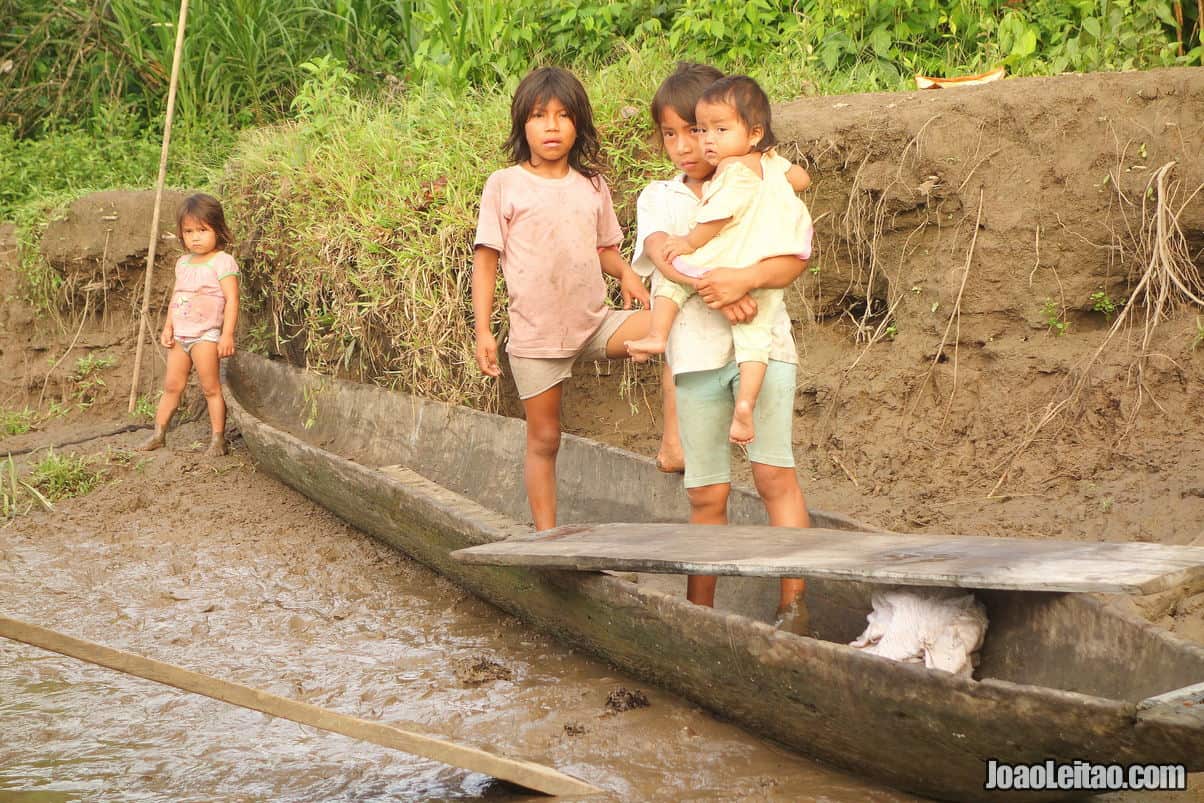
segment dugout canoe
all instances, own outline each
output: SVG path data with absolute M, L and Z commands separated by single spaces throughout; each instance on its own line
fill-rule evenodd
M 1008 792 L 984 789 L 987 760 L 1032 765 L 1053 761 L 1110 764 L 1183 764 L 1190 773 L 1204 768 L 1204 649 L 1083 594 L 977 591 L 988 610 L 990 627 L 975 680 L 868 655 L 845 645 L 863 629 L 872 586 L 855 582 L 811 580 L 807 595 L 817 639 L 776 631 L 769 625 L 776 603 L 777 581 L 763 578 L 722 578 L 715 610 L 686 603 L 683 578 L 660 575 L 623 576 L 468 564 L 449 557 L 451 551 L 530 532 L 521 472 L 525 435 L 520 421 L 309 373 L 253 355 L 240 354 L 228 364 L 229 408 L 257 464 L 344 519 L 532 625 L 799 751 L 902 789 L 946 800 L 1055 800 L 1085 796 L 1084 791 Z M 558 462 L 562 522 L 683 522 L 687 509 L 679 478 L 658 472 L 649 459 L 578 437 L 565 436 Z M 730 515 L 734 523 L 764 523 L 755 494 L 734 492 Z M 815 526 L 855 530 L 864 526 L 840 516 L 811 510 Z

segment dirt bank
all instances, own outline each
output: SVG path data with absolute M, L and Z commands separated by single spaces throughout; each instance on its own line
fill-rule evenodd
M 794 442 L 802 481 L 813 504 L 899 530 L 1204 545 L 1204 327 L 1204 309 L 1192 303 L 1168 310 L 1166 319 L 1148 327 L 1149 306 L 1140 299 L 1123 306 L 1144 278 L 1166 282 L 1169 261 L 1202 298 L 1204 255 L 1204 69 L 1009 80 L 966 90 L 808 98 L 776 108 L 775 128 L 788 154 L 808 165 L 816 183 L 806 197 L 817 223 L 817 258 L 787 296 L 801 353 Z M 602 366 L 612 377 L 575 379 L 566 407 L 571 430 L 647 453 L 656 447 L 654 430 L 615 395 L 621 365 Z M 1193 638 L 1204 640 L 1204 588 L 1190 587 L 1173 600 L 1137 601 L 1150 616 Z M 646 384 L 632 401 L 658 406 L 654 374 L 644 373 Z M 1153 248 L 1158 241 L 1175 248 L 1173 259 Z

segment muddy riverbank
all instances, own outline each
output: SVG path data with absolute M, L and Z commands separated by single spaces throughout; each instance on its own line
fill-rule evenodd
M 256 469 L 240 441 L 225 460 L 205 459 L 200 452 L 204 423 L 183 427 L 165 452 L 111 459 L 105 484 L 90 495 L 20 518 L 0 533 L 0 581 L 6 614 L 85 638 L 347 713 L 387 721 L 410 722 L 437 734 L 551 764 L 602 786 L 622 800 L 736 799 L 905 801 L 913 798 L 814 764 L 532 631 L 343 523 Z M 516 799 L 522 796 L 486 778 L 306 728 L 0 640 L 0 798 L 17 791 L 47 793 L 43 800 L 387 800 L 474 797 Z M 618 689 L 640 690 L 651 705 L 615 712 L 607 697 Z M 86 444 L 88 454 L 124 449 L 141 436 L 131 433 Z

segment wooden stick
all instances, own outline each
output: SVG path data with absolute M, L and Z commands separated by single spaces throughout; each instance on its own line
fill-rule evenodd
M 136 345 L 136 351 L 127 412 L 134 412 L 145 338 L 154 263 L 159 235 L 159 226 L 162 196 L 165 182 L 170 139 L 182 52 L 189 0 L 181 0 L 169 87 L 164 131 L 152 218 L 144 283 L 144 289 Z
M 451 742 L 377 722 L 368 721 L 184 669 L 176 666 L 78 639 L 0 615 L 0 636 L 111 669 L 277 717 L 437 761 L 456 767 L 486 774 L 530 790 L 550 795 L 596 795 L 603 791 L 581 780 L 535 763 L 503 757 L 480 749 Z

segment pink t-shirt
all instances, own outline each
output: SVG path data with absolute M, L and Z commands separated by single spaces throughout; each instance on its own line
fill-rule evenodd
M 183 254 L 177 262 L 175 270 L 176 279 L 170 306 L 173 329 L 175 337 L 199 337 L 211 329 L 222 329 L 225 300 L 220 284 L 222 278 L 240 274 L 234 258 L 224 251 L 217 251 L 201 262 L 192 254 Z
M 556 180 L 538 176 L 517 165 L 490 174 L 484 189 L 474 244 L 498 250 L 509 297 L 510 330 L 507 350 L 516 356 L 552 358 L 574 356 L 601 324 L 605 315 L 606 285 L 599 265 L 598 248 L 619 245 L 622 237 L 608 187 L 600 176 L 592 180 L 571 169 L 565 177 Z

